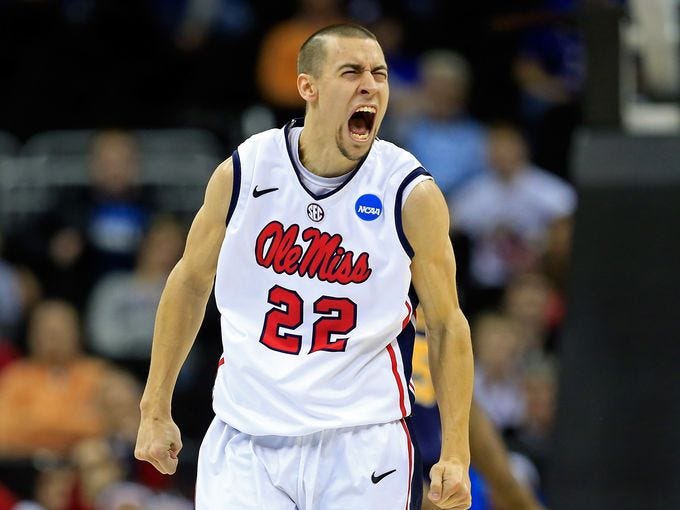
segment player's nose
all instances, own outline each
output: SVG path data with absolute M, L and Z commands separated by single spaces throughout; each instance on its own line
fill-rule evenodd
M 377 84 L 375 79 L 372 73 L 367 70 L 362 74 L 362 78 L 360 82 L 360 94 L 372 96 L 377 90 Z

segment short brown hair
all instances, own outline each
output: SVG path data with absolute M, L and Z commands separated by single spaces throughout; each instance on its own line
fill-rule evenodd
M 377 41 L 376 36 L 369 30 L 357 24 L 336 24 L 325 27 L 319 30 L 313 34 L 303 43 L 298 54 L 297 65 L 297 70 L 298 74 L 304 73 L 314 76 L 318 76 L 323 62 L 326 56 L 326 50 L 324 38 L 328 36 L 334 36 L 348 38 L 371 39 Z

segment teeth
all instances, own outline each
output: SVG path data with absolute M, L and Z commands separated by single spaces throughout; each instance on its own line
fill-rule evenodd
M 375 114 L 376 112 L 376 108 L 371 106 L 364 106 L 359 108 L 355 111 L 360 112 L 366 112 Z

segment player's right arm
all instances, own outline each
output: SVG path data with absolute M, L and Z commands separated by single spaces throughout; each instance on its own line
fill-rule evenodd
M 171 416 L 171 399 L 179 372 L 195 339 L 202 322 L 215 277 L 218 257 L 226 229 L 226 219 L 233 186 L 233 164 L 230 158 L 217 167 L 207 186 L 203 204 L 193 220 L 182 257 L 170 274 L 160 300 L 155 323 L 150 368 L 144 393 L 140 404 L 141 418 L 135 451 L 136 458 L 152 463 L 161 473 L 173 474 L 177 466 L 177 457 L 182 445 L 179 430 Z

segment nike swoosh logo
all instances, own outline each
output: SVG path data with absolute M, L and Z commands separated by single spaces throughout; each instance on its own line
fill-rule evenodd
M 275 191 L 276 191 L 280 188 L 270 188 L 259 190 L 257 189 L 257 185 L 253 190 L 253 197 L 257 198 L 265 194 Z
M 382 479 L 391 474 L 397 471 L 394 469 L 390 471 L 388 471 L 378 476 L 377 477 L 374 471 L 371 476 L 371 481 L 375 484 L 379 483 Z

